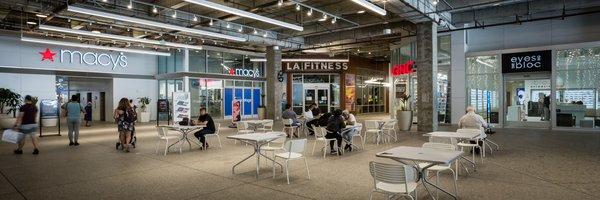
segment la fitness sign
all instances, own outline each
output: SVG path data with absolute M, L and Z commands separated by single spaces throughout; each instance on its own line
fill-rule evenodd
M 348 69 L 348 63 L 346 62 L 289 62 L 285 63 L 285 71 L 289 72 L 290 71 L 296 71 L 300 72 L 307 71 L 344 71 Z
M 551 50 L 545 50 L 543 51 L 535 51 L 515 53 L 506 54 L 502 54 L 502 72 L 505 73 L 530 72 L 551 71 L 552 66 L 551 62 L 552 58 Z
M 59 60 L 60 63 L 79 64 L 83 64 L 91 66 L 109 66 L 114 70 L 118 67 L 124 68 L 128 66 L 127 58 L 122 51 L 115 54 L 102 53 L 90 52 L 83 52 L 75 50 L 62 49 L 58 51 Z M 38 53 L 42 56 L 41 61 L 45 61 L 54 62 L 55 60 L 56 52 L 54 52 L 47 47 L 44 51 Z

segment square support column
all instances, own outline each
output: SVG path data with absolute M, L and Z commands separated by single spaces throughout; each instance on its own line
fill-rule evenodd
M 269 46 L 266 51 L 266 55 L 265 76 L 267 80 L 266 89 L 266 118 L 269 119 L 279 120 L 283 111 L 282 106 L 282 102 L 285 102 L 285 98 L 286 88 L 285 79 L 282 83 L 278 79 L 278 74 L 282 69 L 281 56 L 281 52 L 278 46 Z
M 459 119 L 464 115 L 466 108 L 466 101 L 467 103 L 466 94 L 466 52 L 468 48 L 466 41 L 466 31 L 455 31 L 451 33 L 451 61 L 450 80 L 452 85 L 451 88 L 451 96 L 450 100 L 451 106 L 451 124 L 458 124 Z
M 427 132 L 436 131 L 438 127 L 438 119 L 437 98 L 438 94 L 437 85 L 437 42 L 437 25 L 432 22 L 417 23 L 417 76 L 418 88 L 417 107 L 418 131 Z

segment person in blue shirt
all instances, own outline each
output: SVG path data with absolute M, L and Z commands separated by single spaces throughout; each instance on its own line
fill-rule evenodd
M 67 116 L 66 115 L 67 121 L 69 142 L 69 146 L 79 146 L 78 139 L 79 133 L 79 129 L 81 122 L 81 113 L 84 113 L 83 109 L 79 103 L 79 99 L 76 95 L 72 95 L 71 100 L 62 106 L 63 109 L 66 110 Z

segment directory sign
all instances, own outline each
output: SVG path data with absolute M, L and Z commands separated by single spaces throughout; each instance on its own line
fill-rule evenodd
M 190 93 L 188 92 L 173 92 L 173 120 L 175 123 L 179 122 L 183 120 L 183 118 L 190 118 Z
M 543 51 L 535 51 L 514 53 L 502 54 L 502 72 L 505 73 L 532 72 L 551 71 L 552 67 L 552 54 L 551 50 L 545 50 Z

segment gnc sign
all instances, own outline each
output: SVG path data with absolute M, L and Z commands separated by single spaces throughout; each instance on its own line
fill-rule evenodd
M 393 76 L 397 76 L 407 74 L 409 74 L 413 72 L 413 70 L 412 68 L 415 62 L 411 60 L 408 61 L 402 64 L 398 64 L 392 67 L 391 71 Z

